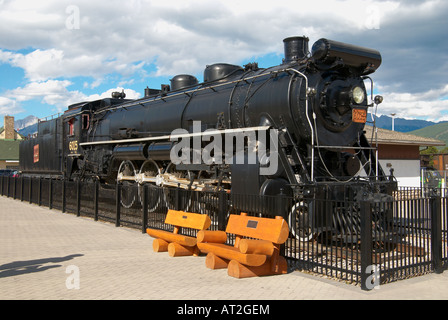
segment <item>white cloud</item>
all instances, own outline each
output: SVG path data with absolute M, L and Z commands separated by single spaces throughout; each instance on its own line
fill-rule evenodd
M 380 2 L 371 0 L 313 1 L 301 4 L 294 0 L 278 2 L 266 1 L 242 1 L 238 0 L 216 1 L 196 0 L 192 1 L 172 0 L 166 2 L 154 1 L 129 1 L 124 3 L 118 0 L 105 2 L 77 1 L 75 7 L 79 8 L 79 29 L 68 29 L 65 23 L 73 18 L 71 12 L 67 12 L 67 5 L 59 1 L 33 1 L 16 0 L 4 2 L 0 15 L 0 47 L 13 49 L 31 46 L 40 49 L 26 55 L 15 54 L 8 60 L 13 64 L 24 69 L 28 78 L 32 80 L 46 80 L 63 76 L 70 77 L 81 75 L 99 78 L 111 72 L 117 72 L 128 77 L 145 64 L 157 61 L 157 75 L 173 75 L 179 73 L 198 73 L 207 63 L 220 62 L 238 62 L 245 58 L 282 50 L 282 39 L 292 35 L 300 35 L 311 32 L 310 37 L 319 37 L 324 33 L 363 27 L 367 16 L 366 8 L 374 6 L 383 15 L 394 9 L 390 2 Z
M 380 114 L 389 115 L 395 112 L 397 117 L 408 119 L 413 119 L 418 118 L 436 122 L 448 120 L 448 100 L 444 99 L 448 93 L 448 85 L 445 85 L 443 88 L 430 90 L 422 93 L 396 92 L 385 92 L 381 94 L 384 98 L 384 102 L 378 106 L 378 112 Z M 380 89 L 388 89 L 383 87 L 379 86 Z
M 141 97 L 141 94 L 131 89 L 120 87 L 108 90 L 100 94 L 86 95 L 78 90 L 71 91 L 66 88 L 71 86 L 72 82 L 65 80 L 61 81 L 57 80 L 47 80 L 49 81 L 36 82 L 32 82 L 23 87 L 14 89 L 5 93 L 6 97 L 0 97 L 0 108 L 4 105 L 7 107 L 12 105 L 13 106 L 19 103 L 31 100 L 40 100 L 42 103 L 47 104 L 56 108 L 57 112 L 61 112 L 67 109 L 68 106 L 72 104 L 84 101 L 91 101 L 111 97 L 112 92 L 117 91 L 121 92 L 123 90 L 125 91 L 127 99 L 137 99 Z
M 20 88 L 9 91 L 7 98 L 18 103 L 34 98 L 63 109 L 71 102 L 78 102 L 91 97 L 80 91 L 68 89 L 78 76 L 93 78 L 87 82 L 84 78 L 78 90 L 94 89 L 108 82 L 110 74 L 119 74 L 112 86 L 125 86 L 137 78 L 148 78 L 148 65 L 155 65 L 153 76 L 171 76 L 182 73 L 199 74 L 206 65 L 217 62 L 241 63 L 250 58 L 283 51 L 283 38 L 295 35 L 307 35 L 310 39 L 310 47 L 315 40 L 324 37 L 379 49 L 383 56 L 383 65 L 372 77 L 382 82 L 385 101 L 379 108 L 416 117 L 433 113 L 441 117 L 443 108 L 447 108 L 443 93 L 435 92 L 446 87 L 448 41 L 444 41 L 447 28 L 446 16 L 447 2 L 439 0 L 415 1 L 389 0 L 318 0 L 302 2 L 294 0 L 276 1 L 265 0 L 253 1 L 231 0 L 221 1 L 199 0 L 172 0 L 163 2 L 157 0 L 105 1 L 99 2 L 80 0 L 75 3 L 53 0 L 32 1 L 28 0 L 5 0 L 0 2 L 0 61 L 22 69 L 29 83 Z M 66 27 L 75 17 L 69 6 L 79 8 L 79 29 Z M 14 51 L 25 48 L 27 53 Z M 129 93 L 128 97 L 138 94 L 134 91 Z
M 141 98 L 141 94 L 131 89 L 126 89 L 122 87 L 115 87 L 117 88 L 110 89 L 100 94 L 95 94 L 87 96 L 86 95 L 85 101 L 92 101 L 106 98 L 110 98 L 113 92 L 120 92 L 124 91 L 126 95 L 126 99 L 137 99 Z
M 4 97 L 0 97 L 0 114 L 3 115 L 11 115 L 19 113 L 23 111 L 15 100 Z

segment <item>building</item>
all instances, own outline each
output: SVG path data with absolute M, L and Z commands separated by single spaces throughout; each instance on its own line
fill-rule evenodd
M 432 164 L 431 166 L 435 169 L 441 171 L 448 171 L 448 154 L 443 154 L 439 153 L 441 154 L 426 155 L 426 157 L 422 157 L 422 161 L 425 161 L 429 164 L 426 166 L 430 166 L 430 158 L 432 158 Z
M 14 128 L 14 117 L 8 116 L 4 116 L 4 126 L 0 128 L 0 169 L 18 169 L 19 165 L 19 148 L 20 142 L 23 138 Z
M 389 174 L 391 169 L 393 169 L 393 174 L 397 179 L 399 186 L 408 187 L 420 187 L 420 148 L 431 146 L 445 146 L 445 142 L 431 138 L 427 138 L 400 132 L 377 128 L 374 133 L 372 126 L 365 126 L 366 136 L 373 146 L 378 145 L 378 160 L 386 174 Z

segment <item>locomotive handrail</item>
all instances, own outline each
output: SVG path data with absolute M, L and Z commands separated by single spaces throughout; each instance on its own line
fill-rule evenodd
M 346 149 L 363 150 L 375 150 L 378 148 L 372 147 L 363 147 L 345 146 L 316 146 L 316 148 L 329 149 L 333 148 L 342 149 Z
M 153 137 L 138 138 L 132 139 L 109 140 L 89 142 L 79 143 L 80 146 L 98 145 L 107 144 L 116 144 L 129 143 L 150 141 L 163 140 L 167 140 L 192 137 L 213 135 L 218 134 L 235 133 L 249 131 L 264 131 L 268 130 L 271 126 L 260 126 L 256 127 L 251 127 L 230 129 L 220 130 L 213 130 L 202 132 L 183 134 L 168 135 Z
M 311 160 L 312 158 L 311 165 L 311 181 L 314 181 L 314 147 L 315 149 L 314 142 L 314 129 L 308 113 L 308 79 L 305 74 L 293 68 L 288 68 L 284 70 L 287 71 L 292 71 L 303 77 L 305 80 L 305 93 L 306 97 L 305 102 L 305 112 L 311 131 L 311 147 L 312 145 L 311 152 Z M 290 94 L 288 94 L 288 99 L 290 99 Z M 313 117 L 315 117 L 314 111 L 313 113 Z

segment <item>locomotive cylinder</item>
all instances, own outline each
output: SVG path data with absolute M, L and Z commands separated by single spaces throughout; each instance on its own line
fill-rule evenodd
M 158 161 L 159 160 L 165 160 L 170 158 L 170 152 L 172 148 L 173 144 L 172 142 L 163 142 L 161 143 L 153 143 L 148 147 L 147 152 L 150 159 Z
M 148 155 L 146 149 L 146 145 L 144 144 L 136 144 L 134 145 L 124 145 L 116 146 L 113 151 L 113 155 L 116 159 L 127 160 L 143 160 L 147 159 Z

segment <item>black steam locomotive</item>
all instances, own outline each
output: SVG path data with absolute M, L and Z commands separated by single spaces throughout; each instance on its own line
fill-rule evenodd
M 349 196 L 356 197 L 361 187 L 369 192 L 387 194 L 394 182 L 383 171 L 376 160 L 376 155 L 363 131 L 369 108 L 382 101 L 379 95 L 370 104 L 364 81 L 372 81 L 368 76 L 382 64 L 379 51 L 320 38 L 308 51 L 308 37 L 291 37 L 284 40 L 285 57 L 280 65 L 264 69 L 253 63 L 242 66 L 220 63 L 207 66 L 204 72 L 204 82 L 200 84 L 194 76 L 181 74 L 171 79 L 170 85 L 162 85 L 160 90 L 146 88 L 144 99 L 126 100 L 124 92 L 115 92 L 111 98 L 70 105 L 61 117 L 40 122 L 37 137 L 20 143 L 20 168 L 23 175 L 58 176 L 68 179 L 97 179 L 108 184 L 142 185 L 146 184 L 203 191 L 225 191 L 232 194 L 276 195 L 281 193 L 302 197 L 315 197 L 319 195 L 335 199 L 347 197 L 347 185 L 350 189 Z M 123 206 L 131 206 L 136 199 L 122 196 Z

